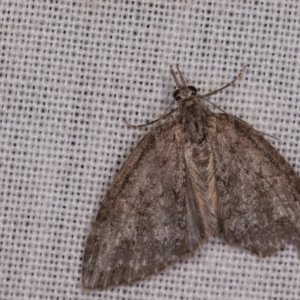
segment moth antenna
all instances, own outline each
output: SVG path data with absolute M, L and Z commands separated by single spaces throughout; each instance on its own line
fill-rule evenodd
M 246 68 L 250 66 L 249 65 L 245 65 L 240 71 L 238 75 L 230 82 L 224 86 L 217 90 L 216 90 L 204 95 L 201 95 L 201 99 L 205 100 L 216 108 L 223 112 L 223 113 L 228 114 L 225 110 L 221 109 L 220 107 L 216 105 L 212 102 L 207 99 L 207 97 L 214 95 L 230 86 L 242 76 Z M 267 136 L 277 140 L 279 140 L 278 138 L 274 136 L 258 130 L 252 127 L 255 131 L 264 136 Z M 235 118 L 237 118 L 241 121 L 247 124 L 245 121 L 238 117 Z
M 128 127 L 135 128 L 140 128 L 145 127 L 152 124 L 153 123 L 157 122 L 158 121 L 160 120 L 158 119 L 157 119 L 153 121 L 149 122 L 151 123 L 140 124 L 136 125 L 131 123 L 124 118 L 123 120 L 126 124 Z
M 155 123 L 168 117 L 174 113 L 174 112 L 178 110 L 178 108 L 176 108 L 172 110 L 168 113 L 167 113 L 171 106 L 175 100 L 173 99 L 163 113 L 159 118 L 152 121 L 148 123 L 135 125 L 133 124 L 132 124 L 125 119 L 124 118 L 124 122 L 128 125 L 127 126 L 134 128 L 138 128 L 145 127 L 149 125 L 151 125 Z M 179 87 L 180 87 L 180 85 L 177 79 L 176 74 L 172 67 L 172 65 L 170 65 L 170 69 L 176 83 L 176 86 Z
M 124 122 L 128 125 L 127 126 L 134 128 L 139 128 L 148 126 L 153 124 L 157 122 L 167 118 L 173 114 L 174 112 L 178 110 L 178 107 L 174 109 L 170 111 L 170 112 L 163 115 L 159 118 L 152 121 L 148 123 L 135 125 L 133 124 L 132 124 L 125 119 L 124 118 Z
M 178 64 L 176 65 L 177 71 L 178 72 L 182 85 L 183 86 L 187 86 L 187 85 L 180 69 L 179 70 L 179 65 Z
M 174 70 L 172 65 L 170 65 L 170 70 L 172 74 L 174 80 L 177 88 L 180 88 L 181 86 L 181 85 L 178 80 L 177 77 L 176 72 Z
M 223 90 L 232 85 L 242 76 L 245 71 L 248 66 L 249 68 L 249 65 L 245 65 L 240 71 L 236 77 L 234 77 L 234 79 L 230 82 L 224 86 L 214 91 L 210 92 L 209 93 L 202 96 L 203 97 L 209 97 L 218 93 Z

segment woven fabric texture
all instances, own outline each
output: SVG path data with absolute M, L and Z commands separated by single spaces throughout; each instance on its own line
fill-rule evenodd
M 150 128 L 134 129 L 127 126 L 124 119 L 134 124 L 146 123 L 159 117 L 171 102 L 175 86 L 168 65 L 178 63 L 188 81 L 204 93 L 217 89 L 235 77 L 244 65 L 249 65 L 241 79 L 232 86 L 209 99 L 224 110 L 241 118 L 262 132 L 279 138 L 266 137 L 285 157 L 299 174 L 300 170 L 300 58 L 300 4 L 296 1 L 214 1 L 121 1 L 89 0 L 55 1 L 37 0 L 19 1 L 1 0 L 0 5 L 0 76 L 0 227 L 0 299 L 248 299 L 300 299 L 300 261 L 296 248 L 290 244 L 272 257 L 260 258 L 243 249 L 228 245 L 218 235 L 189 257 L 183 259 L 166 270 L 132 285 L 115 287 L 102 291 L 84 291 L 81 284 L 81 264 L 87 234 L 105 193 L 115 174 L 139 140 Z

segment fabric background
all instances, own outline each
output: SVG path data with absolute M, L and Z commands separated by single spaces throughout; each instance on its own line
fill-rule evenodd
M 228 112 L 240 117 L 262 132 L 276 136 L 279 140 L 266 137 L 285 157 L 299 174 L 300 170 L 300 104 L 299 99 L 300 83 L 300 7 L 298 1 L 146 1 L 93 1 L 89 0 L 57 1 L 30 0 L 26 1 L 0 1 L 0 41 L 1 45 L 0 110 L 0 214 L 1 228 L 0 251 L 0 299 L 300 299 L 300 260 L 296 249 L 292 244 L 271 257 L 260 258 L 245 250 L 227 245 L 219 236 L 213 239 L 191 257 L 183 259 L 165 271 L 130 286 L 122 286 L 100 291 L 84 291 L 80 281 L 82 257 L 87 234 L 104 195 L 114 175 L 134 147 L 149 128 L 135 129 L 127 127 L 123 119 L 136 124 L 145 123 L 159 117 L 172 100 L 174 85 L 169 69 L 170 64 L 178 62 L 187 79 L 203 93 L 219 88 L 233 78 L 245 64 L 249 64 L 247 71 L 236 84 L 209 99 Z

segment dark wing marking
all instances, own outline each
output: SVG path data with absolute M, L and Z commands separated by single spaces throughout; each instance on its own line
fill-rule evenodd
M 196 226 L 192 220 L 187 221 L 188 216 L 193 217 L 187 196 L 186 187 L 186 174 L 183 159 L 181 129 L 179 124 L 174 120 L 155 128 L 143 138 L 116 176 L 99 210 L 88 237 L 83 261 L 82 278 L 84 288 L 104 288 L 108 286 L 131 282 L 142 279 L 148 275 L 155 273 L 164 268 L 184 254 L 193 251 L 200 243 L 200 234 L 194 231 Z M 191 231 L 188 227 L 193 227 Z
M 210 132 L 215 136 L 212 148 L 214 152 L 215 167 L 221 212 L 220 219 L 221 228 L 227 241 L 240 245 L 262 256 L 268 255 L 278 250 L 288 241 L 294 241 L 300 248 L 300 179 L 288 163 L 258 132 L 254 130 L 246 123 L 230 115 L 220 114 L 214 114 L 210 119 L 211 127 Z

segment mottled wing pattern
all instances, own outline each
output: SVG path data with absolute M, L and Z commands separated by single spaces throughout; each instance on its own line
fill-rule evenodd
M 300 179 L 291 167 L 279 153 L 256 131 L 251 128 L 248 124 L 233 116 L 224 114 L 213 114 L 208 121 L 211 123 L 210 132 L 214 137 L 212 148 L 214 153 L 217 184 L 221 209 L 220 225 L 227 241 L 240 245 L 262 256 L 268 255 L 279 249 L 288 241 L 293 241 L 300 248 Z
M 191 219 L 187 223 L 187 206 L 186 177 L 183 159 L 181 129 L 177 121 L 170 121 L 153 129 L 138 145 L 116 176 L 101 206 L 88 237 L 83 262 L 82 282 L 85 288 L 103 288 L 108 286 L 131 282 L 139 280 L 164 268 L 184 254 L 192 251 L 200 243 L 200 239 L 196 240 L 189 232 L 189 226 L 196 227 Z

